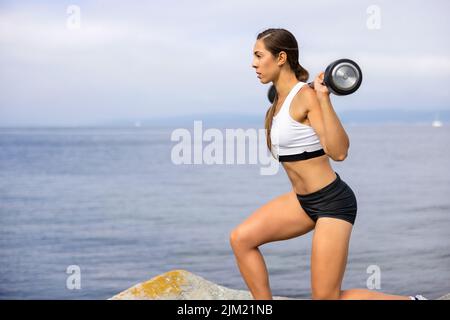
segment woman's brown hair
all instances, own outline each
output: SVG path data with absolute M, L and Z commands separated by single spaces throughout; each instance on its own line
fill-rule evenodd
M 275 57 L 282 51 L 286 52 L 288 64 L 295 74 L 296 78 L 300 81 L 305 82 L 309 79 L 309 72 L 299 64 L 299 53 L 298 44 L 293 34 L 287 30 L 280 28 L 270 28 L 265 30 L 257 35 L 257 40 L 262 40 L 267 50 Z M 270 136 L 272 121 L 275 111 L 275 107 L 278 101 L 278 95 L 276 94 L 273 103 L 266 112 L 265 121 L 266 136 L 267 146 L 274 157 L 275 157 L 272 152 L 272 144 Z

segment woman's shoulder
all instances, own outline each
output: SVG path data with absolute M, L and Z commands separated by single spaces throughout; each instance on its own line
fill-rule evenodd
M 294 96 L 292 102 L 292 104 L 299 105 L 305 104 L 309 104 L 310 101 L 316 98 L 316 94 L 314 89 L 310 87 L 307 83 L 305 83 Z
M 291 111 L 291 115 L 295 120 L 300 121 L 306 116 L 308 108 L 310 104 L 311 99 L 315 98 L 315 90 L 311 88 L 308 84 L 304 84 L 300 89 L 295 95 L 292 101 L 290 111 Z
M 308 83 L 305 83 L 299 90 L 295 96 L 294 98 L 301 99 L 310 99 L 315 97 L 315 90 L 308 85 Z
M 310 106 L 315 104 L 317 100 L 316 91 L 307 84 L 304 84 L 294 97 L 292 103 L 292 104 L 297 106 L 297 109 L 298 108 L 302 108 L 303 110 L 307 110 Z

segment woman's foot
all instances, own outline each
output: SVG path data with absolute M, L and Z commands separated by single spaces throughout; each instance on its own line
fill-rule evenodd
M 411 300 L 429 300 L 421 295 L 416 295 L 414 296 L 409 296 Z

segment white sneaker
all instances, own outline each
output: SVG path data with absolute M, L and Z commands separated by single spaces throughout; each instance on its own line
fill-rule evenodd
M 411 300 L 429 300 L 421 295 L 416 295 L 414 296 L 409 296 Z

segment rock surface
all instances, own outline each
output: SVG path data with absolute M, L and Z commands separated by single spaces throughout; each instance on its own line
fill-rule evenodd
M 437 298 L 437 300 L 450 300 L 450 293 L 447 294 L 441 297 Z
M 170 271 L 155 277 L 145 282 L 140 283 L 128 289 L 123 291 L 112 297 L 108 300 L 251 300 L 253 299 L 249 291 L 243 290 L 236 290 L 227 288 L 216 284 L 182 269 Z M 299 300 L 291 298 L 278 296 L 274 296 L 273 300 Z M 436 299 L 438 300 L 450 300 L 450 293 Z
M 110 298 L 110 300 L 201 300 L 251 300 L 253 299 L 249 291 L 243 290 L 236 290 L 227 288 L 216 284 L 185 270 L 173 270 L 141 283 L 140 283 Z M 274 300 L 292 300 L 292 298 L 274 296 Z

